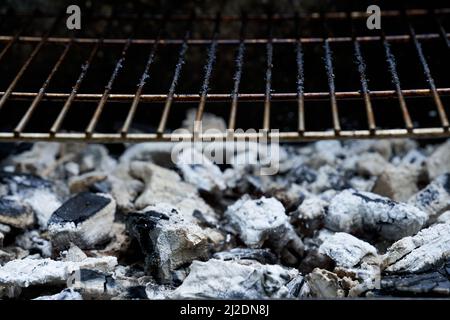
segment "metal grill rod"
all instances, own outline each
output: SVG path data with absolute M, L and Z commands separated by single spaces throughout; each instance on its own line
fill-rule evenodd
M 247 25 L 247 17 L 246 13 L 242 13 L 242 20 L 240 32 L 240 43 L 238 48 L 236 57 L 235 61 L 236 61 L 235 73 L 233 78 L 234 80 L 233 90 L 231 96 L 232 96 L 232 100 L 228 127 L 230 131 L 234 131 L 236 124 L 236 120 L 239 92 L 239 88 L 242 75 L 244 58 L 245 52 L 245 45 L 244 41 L 245 37 L 245 32 Z
M 164 132 L 168 117 L 171 106 L 174 99 L 175 92 L 178 81 L 181 75 L 182 68 L 185 62 L 186 53 L 189 47 L 188 45 L 188 41 L 191 36 L 193 27 L 193 23 L 195 16 L 192 12 L 191 18 L 188 22 L 183 44 L 182 45 L 178 54 L 178 58 L 174 73 L 174 75 L 170 86 L 168 95 L 164 97 L 165 105 L 163 111 L 157 131 L 158 135 L 160 135 Z
M 220 30 L 220 21 L 221 23 L 220 15 L 220 11 L 217 16 L 213 33 L 212 40 L 210 47 L 208 51 L 207 63 L 205 68 L 205 72 L 203 84 L 201 89 L 200 100 L 195 118 L 194 128 L 194 132 L 198 133 L 200 130 L 202 117 L 203 117 L 204 110 L 209 89 L 209 85 L 211 76 L 213 71 L 213 67 L 216 59 L 217 51 L 217 43 L 216 38 L 217 40 Z
M 63 16 L 61 13 L 55 20 L 46 34 L 42 37 L 40 42 L 36 45 L 32 52 L 19 71 L 2 96 L 0 100 L 0 111 L 3 107 L 16 86 L 18 82 L 22 77 L 23 75 L 46 42 L 50 34 L 54 31 L 58 24 L 61 20 Z

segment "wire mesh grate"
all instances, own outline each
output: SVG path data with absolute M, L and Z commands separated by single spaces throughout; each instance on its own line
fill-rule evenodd
M 227 128 L 222 137 L 253 138 L 266 133 L 281 140 L 297 141 L 325 139 L 409 137 L 450 137 L 448 116 L 450 89 L 448 70 L 450 8 L 418 9 L 384 10 L 382 14 L 396 29 L 369 30 L 361 27 L 368 15 L 362 11 L 279 14 L 204 15 L 184 14 L 113 13 L 107 16 L 87 15 L 91 29 L 74 32 L 66 30 L 63 15 L 55 16 L 36 15 L 11 17 L 3 14 L 0 36 L 0 71 L 4 75 L 0 83 L 0 141 L 38 140 L 61 141 L 124 142 L 157 141 L 191 136 L 178 136 L 174 119 L 187 110 L 180 103 L 195 108 L 195 120 L 200 121 L 206 112 L 219 114 L 226 122 Z M 255 131 L 234 133 L 242 121 Z M 407 63 L 419 66 L 420 73 L 414 74 L 403 66 Z M 380 117 L 388 120 L 399 114 L 402 120 L 378 124 Z M 7 25 L 13 18 L 23 21 L 16 26 Z M 222 135 L 199 133 L 207 139 Z M 418 24 L 426 19 L 426 33 Z M 37 29 L 32 27 L 35 20 L 42 20 Z M 74 130 L 70 122 L 83 129 Z M 425 115 L 431 119 L 413 118 Z M 423 111 L 411 110 L 423 106 Z

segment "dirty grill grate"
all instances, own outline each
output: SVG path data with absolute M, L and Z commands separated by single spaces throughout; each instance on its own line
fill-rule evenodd
M 337 138 L 432 137 L 450 136 L 448 117 L 449 111 L 450 82 L 448 78 L 449 24 L 450 8 L 424 9 L 391 10 L 382 12 L 383 30 L 369 30 L 364 27 L 367 15 L 362 11 L 254 15 L 250 14 L 202 16 L 187 15 L 115 14 L 108 16 L 88 15 L 90 29 L 71 33 L 65 29 L 64 16 L 55 17 L 40 15 L 14 17 L 8 14 L 3 15 L 0 39 L 0 70 L 4 76 L 0 83 L 0 141 L 49 140 L 58 141 L 73 140 L 107 142 L 168 140 L 189 135 L 174 133 L 189 106 L 196 109 L 195 120 L 201 120 L 205 112 L 214 113 L 226 119 L 228 132 L 202 135 L 207 138 L 230 135 L 239 138 L 255 137 L 269 131 L 269 136 L 294 141 Z M 260 132 L 231 133 L 233 129 L 240 128 L 243 124 Z M 33 23 L 38 23 L 39 28 L 33 28 Z M 9 24 L 13 20 L 22 23 Z

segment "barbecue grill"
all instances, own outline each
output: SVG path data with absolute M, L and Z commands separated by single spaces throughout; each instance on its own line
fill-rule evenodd
M 382 30 L 370 30 L 366 27 L 367 7 L 361 4 L 319 12 L 302 11 L 285 13 L 269 10 L 263 13 L 246 12 L 209 14 L 192 12 L 151 12 L 135 7 L 124 10 L 116 8 L 110 13 L 99 12 L 92 6 L 83 7 L 82 30 L 67 31 L 65 11 L 55 15 L 44 12 L 18 13 L 12 8 L 2 8 L 0 39 L 0 141 L 58 141 L 125 142 L 163 141 L 194 136 L 175 132 L 188 109 L 196 109 L 195 120 L 201 120 L 206 112 L 225 118 L 228 131 L 221 133 L 199 133 L 202 138 L 253 138 L 265 135 L 285 141 L 301 141 L 323 139 L 410 137 L 448 137 L 450 108 L 449 39 L 450 8 L 414 5 L 382 7 Z M 256 131 L 233 132 L 236 128 L 251 129 Z

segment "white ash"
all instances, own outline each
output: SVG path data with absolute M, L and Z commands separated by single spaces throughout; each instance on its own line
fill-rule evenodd
M 16 237 L 15 244 L 20 247 L 26 250 L 35 252 L 38 251 L 42 258 L 46 258 L 51 257 L 52 253 L 52 249 L 51 242 L 41 237 L 38 231 L 34 230 L 32 231 L 28 231 Z
M 174 278 L 174 272 L 181 267 L 185 266 L 197 259 L 208 259 L 208 239 L 206 233 L 197 225 L 193 223 L 193 219 L 185 216 L 177 209 L 169 205 L 160 204 L 159 206 L 149 206 L 140 212 L 134 213 L 130 219 L 129 228 L 130 233 L 138 239 L 143 252 L 146 256 L 146 261 L 147 267 L 154 276 L 162 283 L 171 283 Z
M 116 208 L 115 200 L 108 195 L 87 193 L 81 193 L 70 199 L 54 212 L 49 222 L 48 228 L 51 240 L 54 247 L 60 249 L 68 248 L 72 243 L 82 248 L 94 248 L 96 245 L 106 241 L 111 237 L 111 230 L 113 225 Z
M 336 231 L 340 231 L 350 233 L 366 231 L 370 231 L 378 234 L 384 238 L 390 240 L 397 240 L 403 237 L 417 233 L 425 224 L 428 218 L 428 214 L 411 205 L 403 203 L 399 203 L 372 193 L 366 192 L 360 192 L 353 190 L 344 190 L 332 199 L 325 220 L 326 227 Z
M 427 271 L 443 262 L 450 257 L 450 224 L 437 224 L 422 230 L 416 235 L 412 237 L 406 237 L 394 243 L 386 252 L 383 263 L 386 271 L 393 273 L 415 273 Z
M 323 242 L 319 248 L 319 253 L 325 254 L 334 260 L 337 266 L 346 268 L 350 268 L 360 264 L 365 257 L 370 256 L 377 256 L 377 250 L 371 245 L 349 234 L 339 232 L 329 237 Z
M 409 203 L 422 210 L 428 214 L 430 219 L 433 220 L 446 210 L 450 209 L 450 172 L 439 176 L 433 180 L 430 184 L 416 194 L 411 197 L 408 202 Z
M 279 201 L 273 198 L 267 198 L 263 197 L 256 200 L 251 200 L 248 196 L 244 196 L 226 210 L 225 215 L 229 220 L 230 224 L 243 242 L 249 247 L 254 248 L 258 248 L 262 247 L 264 243 L 271 245 L 276 252 L 281 252 L 285 250 L 291 250 L 298 255 L 303 255 L 303 244 L 290 223 L 283 206 Z
M 264 265 L 257 262 L 248 261 L 245 265 L 242 261 L 224 261 L 212 259 L 206 262 L 194 261 L 190 267 L 190 271 L 188 276 L 182 284 L 169 297 L 173 299 L 256 299 L 279 298 L 293 298 L 288 286 L 289 282 L 300 276 L 297 270 L 284 268 L 277 265 Z
M 196 211 L 200 212 L 207 222 L 213 225 L 217 225 L 217 218 L 215 213 L 198 194 L 197 189 L 193 186 L 182 181 L 179 175 L 175 172 L 150 163 L 135 161 L 130 164 L 130 171 L 131 175 L 142 180 L 145 184 L 145 188 L 135 201 L 135 205 L 136 209 L 143 209 L 152 205 L 157 205 L 161 203 L 168 203 L 182 211 L 184 213 L 192 216 Z
M 372 245 L 346 233 L 336 233 L 325 240 L 319 248 L 318 252 L 331 258 L 335 263 L 336 267 L 333 271 L 341 278 L 348 278 L 354 280 L 351 287 L 348 288 L 348 296 L 358 296 L 367 291 L 379 287 L 379 283 L 381 271 L 380 266 L 380 260 L 376 249 Z
M 185 181 L 194 185 L 200 190 L 203 190 L 209 192 L 219 192 L 226 189 L 226 183 L 220 168 L 217 166 L 203 154 L 193 148 L 185 148 L 177 155 L 176 164 L 182 174 Z
M 450 140 L 447 140 L 447 142 L 439 146 L 426 160 L 426 168 L 430 179 L 434 179 L 441 175 L 446 173 L 450 173 Z
M 35 214 L 38 223 L 41 229 L 46 229 L 50 218 L 53 212 L 61 206 L 61 202 L 56 194 L 46 189 L 37 189 L 33 192 L 29 192 L 27 197 L 23 201 L 31 207 Z
M 8 286 L 27 287 L 32 285 L 47 284 L 64 284 L 74 272 L 82 269 L 92 269 L 107 272 L 112 272 L 117 264 L 117 257 L 103 257 L 101 258 L 88 258 L 80 262 L 67 262 L 48 259 L 35 259 L 27 258 L 20 260 L 15 260 L 7 263 L 0 268 L 0 285 Z
M 83 298 L 80 293 L 70 288 L 71 289 L 65 289 L 59 293 L 58 293 L 54 295 L 47 296 L 43 296 L 33 299 L 34 300 L 83 300 Z

